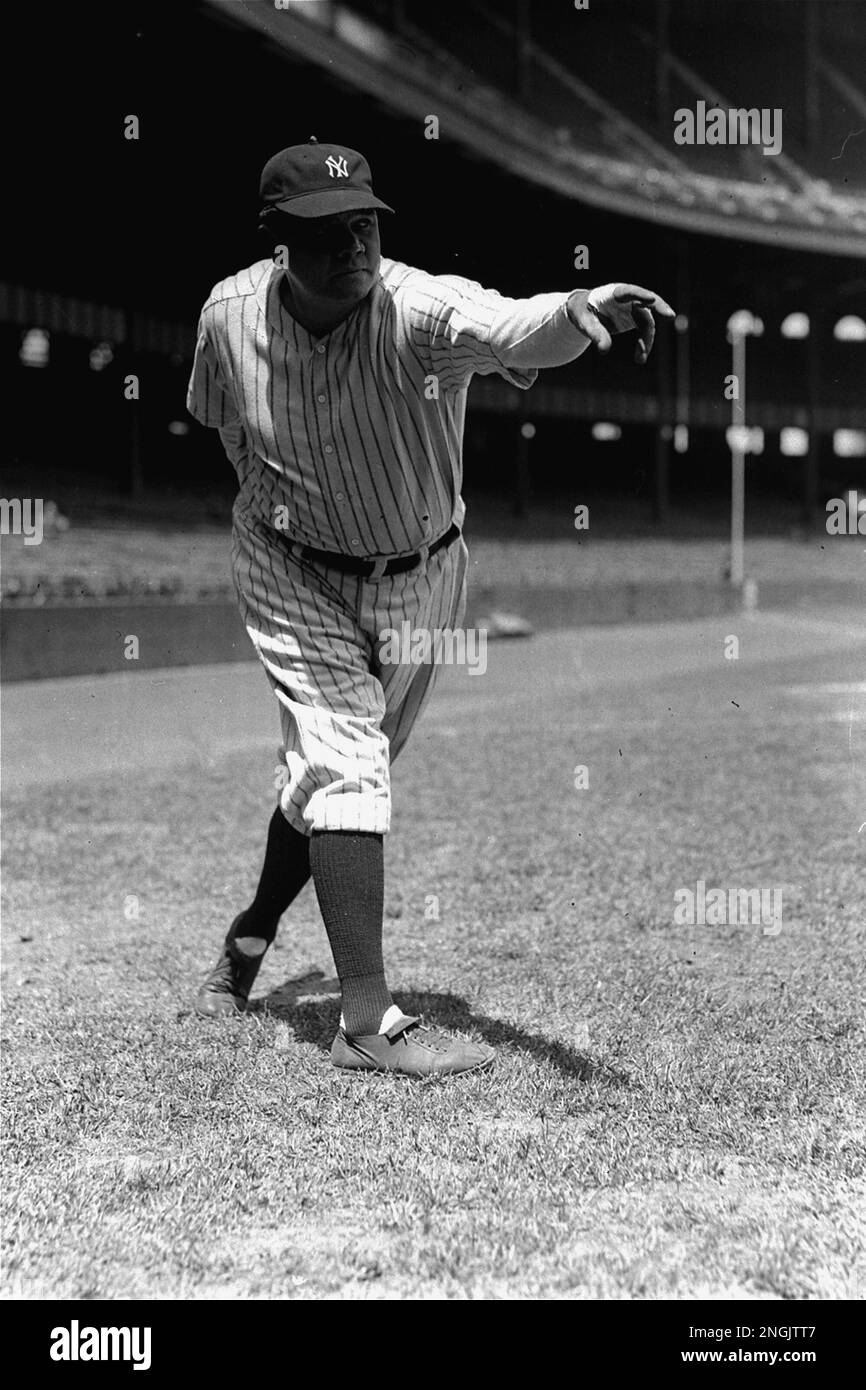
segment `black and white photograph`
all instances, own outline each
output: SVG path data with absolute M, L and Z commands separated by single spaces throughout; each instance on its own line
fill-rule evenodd
M 235 1364 L 284 1369 L 265 1322 L 246 1323 L 228 1305 L 284 1302 L 589 1303 L 580 1338 L 623 1342 L 621 1368 L 804 1363 L 828 1374 L 866 1292 L 866 2 L 856 0 L 118 0 L 11 7 L 6 25 L 0 346 L 5 393 L 0 522 L 3 1068 L 2 1299 L 45 1322 L 26 1358 L 52 1375 L 195 1370 L 213 1382 Z M 203 1342 L 170 1352 L 171 1310 L 199 1303 Z

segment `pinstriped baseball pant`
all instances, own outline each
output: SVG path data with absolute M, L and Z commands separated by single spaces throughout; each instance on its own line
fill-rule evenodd
M 261 519 L 235 507 L 233 531 L 233 572 L 242 618 L 279 703 L 288 780 L 281 794 L 282 811 L 293 828 L 309 836 L 314 830 L 352 830 L 386 834 L 391 826 L 390 764 L 401 750 L 432 690 L 437 668 L 434 663 L 418 665 L 379 662 L 382 633 L 408 621 L 414 629 L 459 628 L 465 611 L 468 552 L 461 537 L 410 572 L 372 581 L 293 556 L 285 538 Z

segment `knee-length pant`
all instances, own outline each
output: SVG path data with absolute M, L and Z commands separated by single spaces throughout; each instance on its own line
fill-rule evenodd
M 410 572 L 370 580 L 297 556 L 285 535 L 236 507 L 233 528 L 233 571 L 242 618 L 279 703 L 288 778 L 280 796 L 283 813 L 297 831 L 309 835 L 315 830 L 355 830 L 386 834 L 391 824 L 390 764 L 400 751 L 431 692 L 438 666 L 381 659 L 384 632 L 401 630 L 407 620 L 413 630 L 458 629 L 464 617 L 468 552 L 461 536 Z

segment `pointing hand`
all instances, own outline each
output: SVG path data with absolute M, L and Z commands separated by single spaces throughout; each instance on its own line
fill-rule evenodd
M 645 363 L 651 351 L 655 336 L 654 311 L 664 318 L 673 319 L 676 313 L 667 302 L 653 292 L 633 284 L 612 283 L 588 291 L 577 290 L 569 297 L 567 308 L 570 319 L 596 346 L 601 354 L 606 354 L 611 348 L 613 335 L 637 329 L 640 335 L 635 349 L 635 361 L 640 364 Z

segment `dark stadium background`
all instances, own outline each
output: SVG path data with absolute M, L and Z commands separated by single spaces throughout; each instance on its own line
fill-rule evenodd
M 259 168 L 273 151 L 311 135 L 359 147 L 370 158 L 377 190 L 398 212 L 383 219 L 383 252 L 437 272 L 458 272 L 515 295 L 625 278 L 654 287 L 688 316 L 691 393 L 717 403 L 718 423 L 692 429 L 688 453 L 664 449 L 668 489 L 657 480 L 659 424 L 625 418 L 619 444 L 594 443 L 589 419 L 547 416 L 536 393 L 508 393 L 513 410 L 469 406 L 465 451 L 468 494 L 511 512 L 529 485 L 536 518 L 561 492 L 621 499 L 623 526 L 726 528 L 730 468 L 722 378 L 732 369 L 724 328 L 731 311 L 745 306 L 763 318 L 766 333 L 748 345 L 749 398 L 782 407 L 797 424 L 817 362 L 820 404 L 840 412 L 840 422 L 863 427 L 866 346 L 833 341 L 832 319 L 866 307 L 866 260 L 657 226 L 560 196 L 511 175 L 447 138 L 424 141 L 418 125 L 323 69 L 270 51 L 250 30 L 220 21 L 208 5 L 54 5 L 15 9 L 7 42 L 7 67 L 18 75 L 4 95 L 6 147 L 3 280 L 9 285 L 153 316 L 188 336 L 175 352 L 117 345 L 111 366 L 96 373 L 87 364 L 97 334 L 51 333 L 51 367 L 40 372 L 17 361 L 24 325 L 6 312 L 0 335 L 7 398 L 4 485 L 56 497 L 73 514 L 97 499 L 200 497 L 209 515 L 226 511 L 233 481 L 214 438 L 191 423 L 187 435 L 168 433 L 171 420 L 187 421 L 183 402 L 196 315 L 212 283 L 263 254 L 255 234 Z M 507 2 L 497 12 L 503 21 L 521 27 L 633 120 L 651 130 L 658 117 L 653 66 L 625 39 L 632 21 L 654 31 L 665 16 L 674 51 L 744 106 L 783 106 L 785 145 L 794 141 L 813 172 L 845 188 L 866 188 L 866 134 L 826 91 L 809 128 L 805 110 L 807 5 L 798 0 L 702 1 L 594 0 L 586 14 L 566 4 Z M 822 521 L 825 498 L 864 481 L 864 460 L 835 458 L 828 431 L 821 436 L 810 479 L 805 460 L 781 456 L 777 430 L 768 429 L 763 455 L 749 462 L 749 523 L 769 530 Z M 407 16 L 488 83 L 514 93 L 521 81 L 519 44 L 508 45 L 469 0 L 431 5 L 353 0 L 349 7 L 397 35 Z M 621 339 L 607 361 L 590 356 L 543 379 L 574 394 L 619 389 L 638 405 L 673 396 L 674 334 L 660 334 L 655 360 L 641 373 Z M 866 60 L 866 4 L 819 2 L 821 52 L 862 91 Z M 783 340 L 781 319 L 798 309 L 813 316 L 813 343 Z M 142 375 L 143 395 L 136 428 L 118 383 L 130 369 Z M 123 119 L 130 112 L 141 118 L 140 140 L 123 139 Z M 590 246 L 590 271 L 572 269 L 572 247 Z M 528 417 L 537 427 L 530 447 L 520 443 L 519 424 Z M 564 110 L 578 146 L 582 130 Z M 714 151 L 720 170 L 731 151 Z

